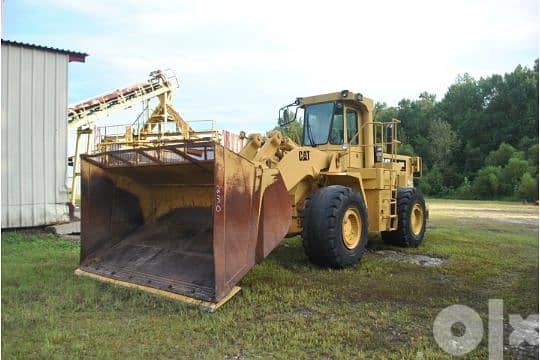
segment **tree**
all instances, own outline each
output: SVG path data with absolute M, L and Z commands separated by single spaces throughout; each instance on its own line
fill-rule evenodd
M 442 118 L 449 122 L 461 140 L 463 147 L 455 150 L 454 157 L 458 172 L 466 176 L 473 176 L 483 163 L 478 158 L 496 149 L 504 142 L 520 149 L 525 150 L 533 144 L 538 143 L 538 66 L 538 59 L 532 69 L 518 65 L 513 72 L 502 75 L 494 75 L 477 80 L 467 74 L 459 76 L 454 84 L 452 84 L 438 106 Z M 504 162 L 499 166 L 504 166 Z
M 474 199 L 474 195 L 473 188 L 471 183 L 467 177 L 465 177 L 462 184 L 456 189 L 456 197 L 462 199 Z
M 538 175 L 539 155 L 539 146 L 540 145 L 536 144 L 530 147 L 527 151 L 527 158 L 531 172 L 531 175 L 535 176 Z
M 288 137 L 297 144 L 301 144 L 302 141 L 303 123 L 301 118 L 298 118 L 288 124 L 284 126 L 277 126 L 269 132 L 276 130 L 280 131 L 283 135 Z M 295 119 L 295 113 L 288 110 L 285 111 L 288 111 L 289 119 Z
M 430 123 L 428 130 L 427 140 L 429 143 L 428 154 L 433 165 L 442 169 L 447 169 L 452 159 L 452 151 L 459 146 L 459 140 L 457 135 L 449 123 L 443 120 L 437 119 Z
M 427 153 L 429 146 L 428 142 L 426 141 L 429 125 L 433 119 L 440 117 L 437 106 L 435 95 L 425 92 L 420 94 L 418 99 L 413 101 L 406 99 L 401 100 L 398 105 L 396 118 L 402 121 L 398 128 L 401 129 L 399 136 L 402 142 L 407 141 L 415 149 L 417 153 L 424 157 Z M 431 167 L 431 162 L 427 158 L 425 163 L 427 167 Z
M 490 198 L 495 196 L 499 193 L 500 185 L 501 171 L 501 167 L 491 166 L 486 166 L 478 171 L 478 174 L 473 183 L 473 190 L 475 194 L 482 198 Z
M 498 166 L 503 166 L 507 164 L 509 160 L 516 151 L 514 147 L 504 142 L 500 144 L 498 149 L 489 153 L 485 160 L 485 165 Z
M 420 179 L 418 186 L 422 192 L 428 195 L 439 195 L 445 190 L 442 185 L 443 181 L 443 176 L 441 172 L 438 168 L 434 168 L 425 172 Z
M 282 133 L 283 135 L 287 136 L 296 143 L 300 144 L 302 140 L 302 137 L 303 125 L 301 121 L 296 120 L 291 123 L 279 129 Z
M 373 112 L 373 116 L 375 121 L 382 122 L 388 122 L 392 120 L 393 118 L 397 118 L 398 116 L 398 112 L 396 108 L 394 107 L 388 107 L 386 103 L 383 103 L 377 102 L 374 107 Z
M 426 194 L 444 196 L 453 193 L 460 197 L 475 196 L 485 198 L 501 196 L 518 196 L 526 173 L 534 180 L 538 178 L 538 135 L 539 119 L 538 98 L 539 62 L 537 58 L 533 67 L 516 66 L 514 70 L 505 74 L 497 74 L 477 79 L 468 74 L 459 75 L 439 102 L 433 94 L 424 91 L 415 99 L 403 99 L 395 106 L 389 106 L 385 103 L 376 103 L 374 107 L 374 121 L 387 122 L 395 118 L 401 121 L 398 127 L 398 138 L 401 142 L 397 150 L 399 154 L 419 156 L 424 160 L 424 178 L 418 183 Z M 295 141 L 301 142 L 301 122 L 280 130 Z
M 517 189 L 519 185 L 523 175 L 529 170 L 529 165 L 527 161 L 518 157 L 513 157 L 508 160 L 508 162 L 501 172 L 501 180 L 500 193 L 506 195 L 512 195 L 517 192 Z
M 467 141 L 465 147 L 460 151 L 456 151 L 453 158 L 457 159 L 456 163 L 460 165 L 461 172 L 464 177 L 468 177 L 473 178 L 478 170 L 483 166 L 485 157 L 485 153 L 483 153 L 481 149 L 473 145 L 471 141 Z
M 403 155 L 411 156 L 415 156 L 416 154 L 412 145 L 404 143 L 400 143 L 402 144 L 398 144 L 397 151 L 398 154 Z
M 531 202 L 538 199 L 538 186 L 537 181 L 534 180 L 530 173 L 526 172 L 523 175 L 519 184 L 518 193 L 521 198 Z
M 452 126 L 461 134 L 469 133 L 475 123 L 479 122 L 483 122 L 479 115 L 482 111 L 484 101 L 477 82 L 473 77 L 466 73 L 458 76 L 455 83 L 451 85 L 439 105 L 440 110 L 444 113 L 445 117 Z

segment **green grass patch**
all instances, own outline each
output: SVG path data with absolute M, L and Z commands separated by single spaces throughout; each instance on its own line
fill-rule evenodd
M 463 217 L 445 210 L 444 206 L 491 207 L 505 209 L 505 203 L 434 201 L 428 231 L 423 245 L 413 249 L 393 248 L 382 243 L 378 234 L 370 234 L 369 249 L 391 249 L 409 253 L 430 255 L 444 258 L 448 261 L 441 266 L 425 267 L 366 256 L 358 266 L 342 271 L 321 269 L 309 263 L 303 252 L 300 238 L 287 239 L 264 261 L 252 269 L 240 283 L 242 291 L 215 313 L 211 314 L 135 290 L 120 288 L 73 275 L 79 259 L 79 243 L 40 233 L 2 232 L 2 355 L 5 359 L 48 358 L 234 358 L 355 358 L 396 359 L 421 357 L 425 359 L 447 357 L 434 341 L 432 334 L 433 319 L 444 307 L 454 304 L 468 305 L 476 310 L 486 319 L 488 299 L 504 299 L 505 313 L 519 313 L 523 316 L 538 312 L 538 231 L 533 225 L 517 225 L 492 218 Z M 473 358 L 487 358 L 487 334 L 479 348 L 468 355 Z

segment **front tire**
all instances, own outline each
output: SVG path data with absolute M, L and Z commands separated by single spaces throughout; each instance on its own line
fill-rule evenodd
M 394 231 L 381 232 L 382 240 L 386 243 L 393 245 L 408 247 L 418 247 L 423 241 L 426 228 L 427 213 L 424 198 L 422 193 L 419 189 L 413 188 L 399 188 L 397 201 L 398 207 L 398 229 Z
M 368 223 L 366 206 L 361 195 L 348 187 L 337 185 L 319 188 L 307 198 L 302 216 L 303 231 L 302 235 L 305 252 L 311 262 L 323 267 L 344 268 L 356 264 L 361 258 L 364 252 L 367 241 Z

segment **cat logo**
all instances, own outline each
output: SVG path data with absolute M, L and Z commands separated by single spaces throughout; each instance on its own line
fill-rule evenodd
M 300 150 L 299 153 L 299 161 L 309 161 L 310 157 L 310 151 L 308 150 Z

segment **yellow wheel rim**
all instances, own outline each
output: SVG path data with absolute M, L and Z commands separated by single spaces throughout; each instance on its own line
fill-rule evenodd
M 423 227 L 424 213 L 423 209 L 420 203 L 417 203 L 413 206 L 410 217 L 411 230 L 413 234 L 417 236 L 421 233 Z
M 343 217 L 342 224 L 342 239 L 345 247 L 351 250 L 355 249 L 358 245 L 360 241 L 360 237 L 362 226 L 362 222 L 359 213 L 357 209 L 351 207 L 346 210 Z

